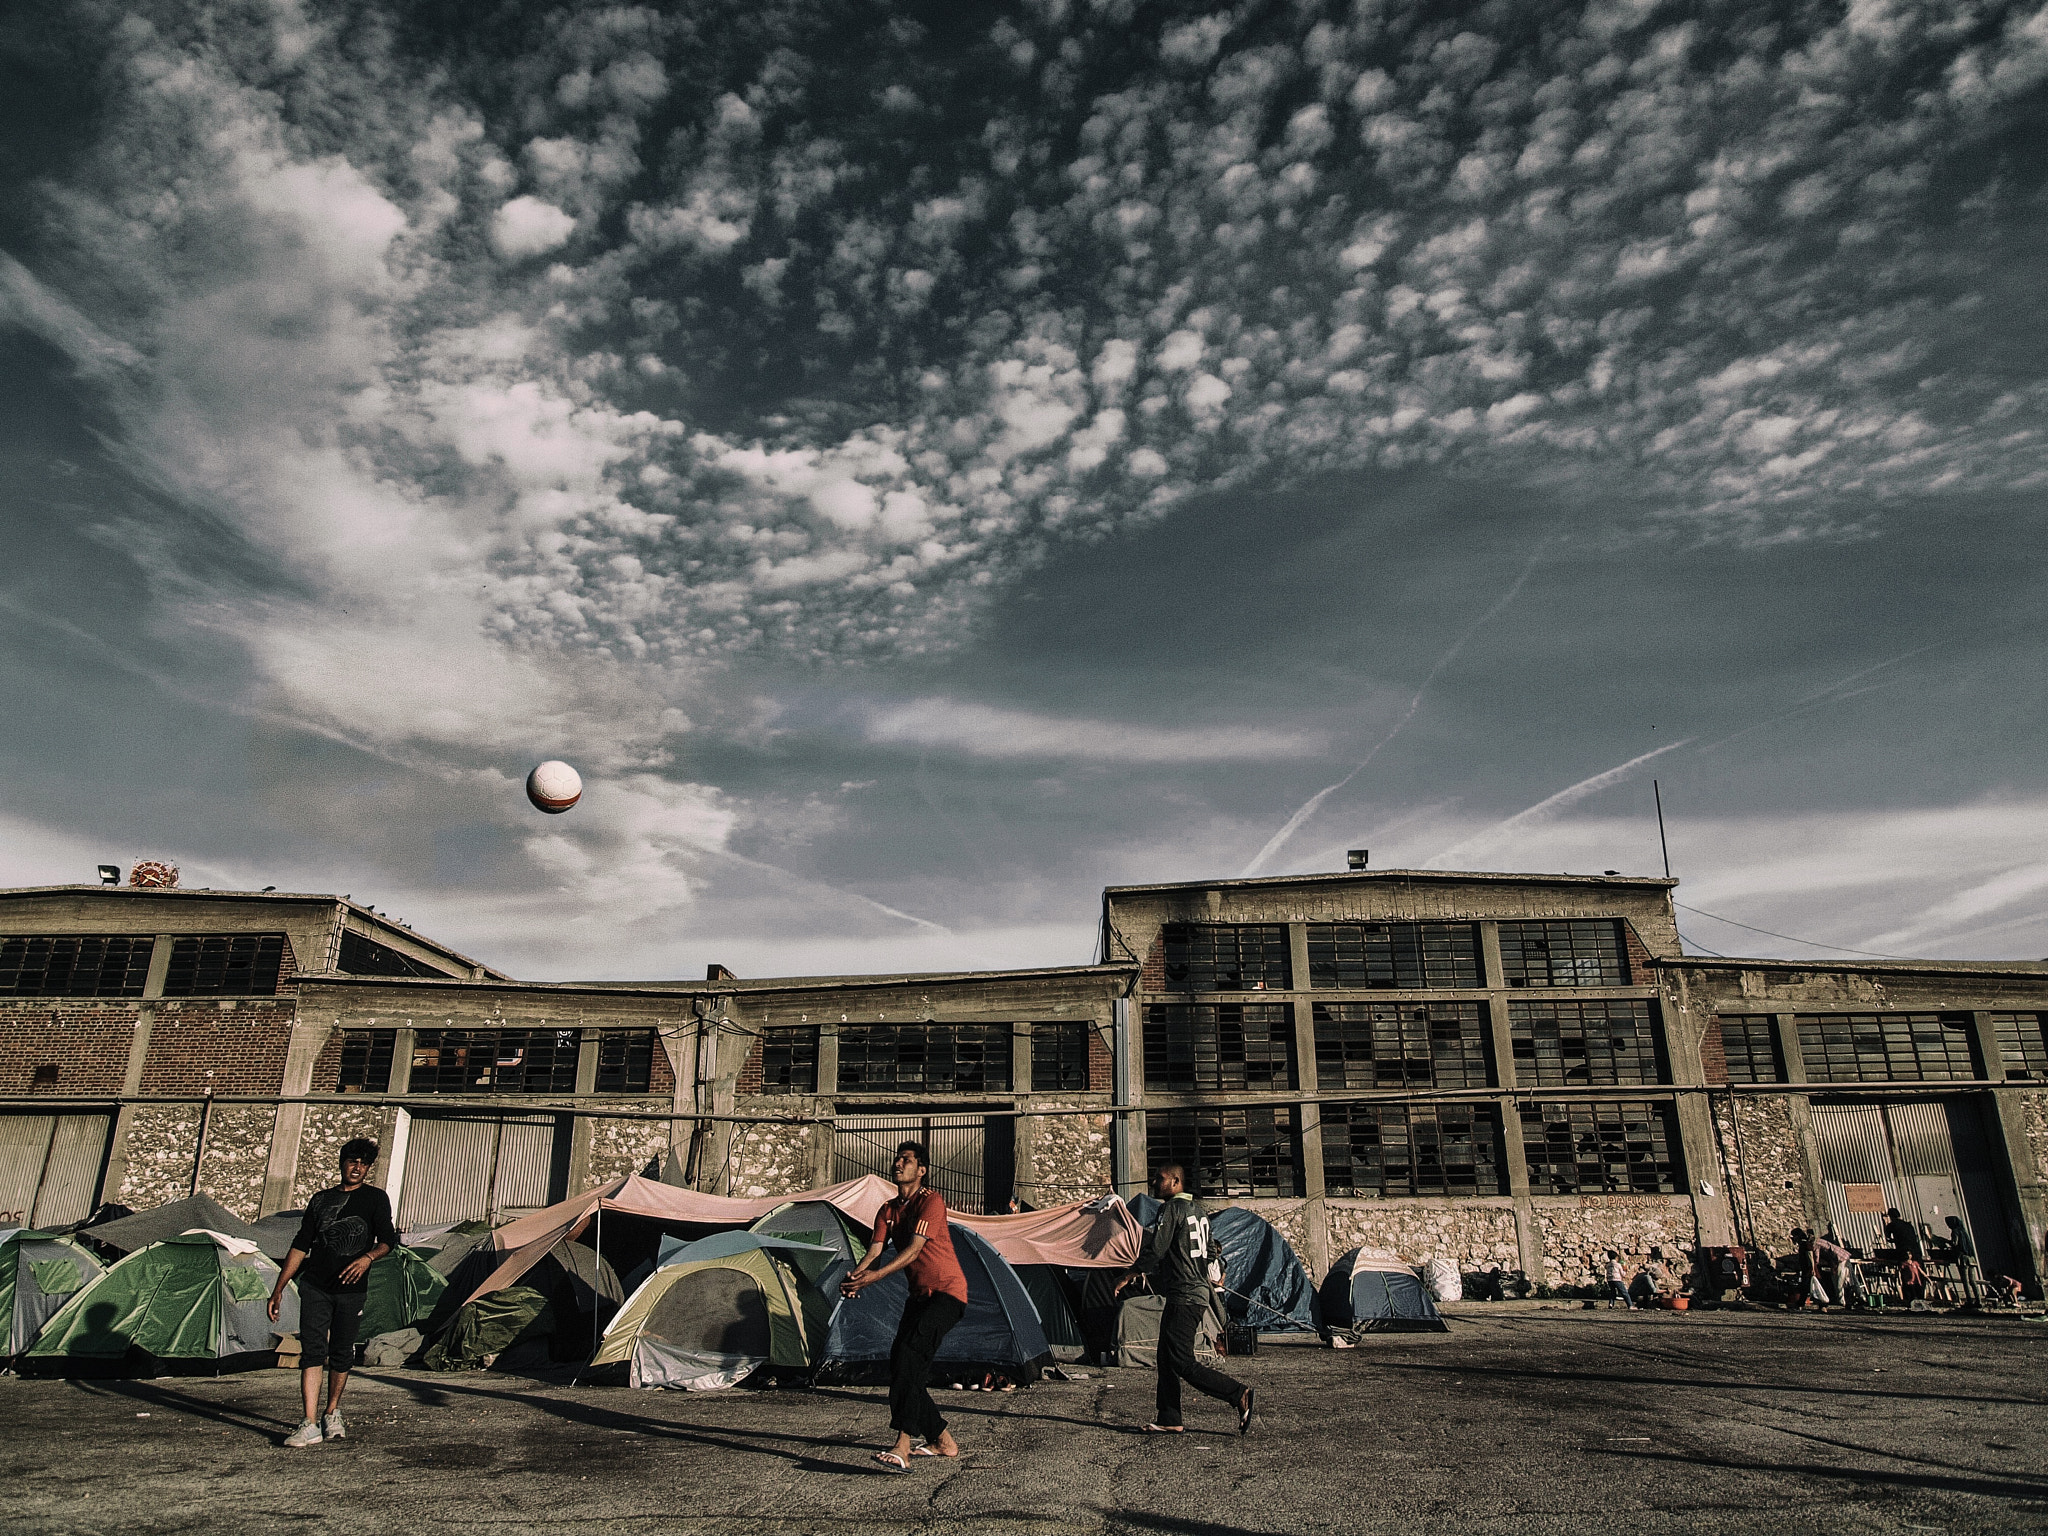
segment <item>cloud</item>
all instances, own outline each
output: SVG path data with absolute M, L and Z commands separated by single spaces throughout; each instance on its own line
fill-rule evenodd
M 871 742 L 906 745 L 988 759 L 1052 759 L 1135 764 L 1281 760 L 1299 756 L 1316 749 L 1313 737 L 1251 728 L 1183 729 L 1140 726 L 1113 720 L 1064 719 L 958 700 L 931 698 L 873 709 L 864 720 L 864 735 Z
M 558 249 L 568 241 L 575 229 L 575 219 L 557 206 L 527 194 L 508 201 L 493 216 L 491 224 L 492 243 L 500 254 L 512 259 L 522 259 L 545 254 Z

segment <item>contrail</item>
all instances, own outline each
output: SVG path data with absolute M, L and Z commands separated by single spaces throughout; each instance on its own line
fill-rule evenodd
M 1427 692 L 1440 673 L 1456 658 L 1475 633 L 1509 605 L 1532 575 L 1549 540 L 1544 539 L 1510 587 L 1487 611 L 1466 628 L 1435 663 L 1392 728 L 1343 778 L 1315 794 L 1299 808 L 1243 869 L 1238 878 L 1253 876 L 1329 798 L 1354 780 L 1385 746 L 1389 745 L 1414 717 Z
M 1640 755 L 1622 764 L 1581 781 L 1432 857 L 1421 866 L 1425 868 L 1443 867 L 1448 860 L 1475 846 L 1483 846 L 1511 830 L 1545 821 L 1577 802 L 1624 779 L 1635 769 L 1657 757 L 1687 745 L 1697 738 L 1686 738 Z
M 1730 742 L 1827 702 L 1837 702 L 1852 695 L 1843 695 L 1838 692 L 1850 684 L 1919 654 L 1939 647 L 1943 642 L 1937 641 L 1905 652 L 1858 671 L 1800 698 L 1783 711 L 1734 732 L 1702 747 L 1701 752 L 1710 752 Z

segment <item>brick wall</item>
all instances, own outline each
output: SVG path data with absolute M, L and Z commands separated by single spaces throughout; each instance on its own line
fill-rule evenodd
M 290 1003 L 240 1003 L 229 1009 L 201 1000 L 164 1003 L 157 1011 L 141 1084 L 143 1094 L 202 1094 L 210 1088 L 215 1094 L 263 1094 L 280 1092 L 295 1007 Z
M 0 1004 L 0 1096 L 42 1095 L 68 1097 L 120 1093 L 139 1015 L 135 1004 L 79 999 Z M 56 1067 L 56 1081 L 36 1084 L 37 1067 Z
M 1141 989 L 1150 992 L 1160 992 L 1165 991 L 1164 943 L 1163 934 L 1156 936 L 1143 961 L 1139 983 Z
M 1698 1043 L 1703 1079 L 1708 1084 L 1725 1084 L 1729 1081 L 1724 1042 L 1717 1017 L 1709 1015 Z M 1680 1017 L 1673 1008 L 1667 1005 L 1663 1010 L 1667 1029 L 1672 1028 L 1674 1020 Z
M 337 1082 L 346 1031 L 338 1028 L 330 1032 L 317 1058 L 310 1077 L 309 1091 L 313 1093 L 326 1093 L 334 1091 Z
M 1651 963 L 1651 954 L 1640 938 L 1632 921 L 1624 919 L 1621 926 L 1623 934 L 1627 972 L 1630 984 L 1637 985 L 1651 984 L 1656 980 L 1656 974 Z
M 278 978 L 277 989 L 280 994 L 296 991 L 296 975 L 299 968 L 291 941 L 287 934 L 282 950 Z
M 1113 1067 L 1113 1055 L 1100 1030 L 1091 1023 L 1088 1031 L 1089 1053 L 1089 1089 L 1095 1092 L 1114 1092 Z
M 737 1077 L 735 1091 L 738 1096 L 759 1096 L 762 1090 L 763 1076 L 763 1041 L 757 1034 L 750 1042 L 747 1055 Z M 660 1053 L 662 1057 L 661 1068 L 666 1074 L 667 1068 L 665 1053 Z M 831 1091 L 823 1085 L 824 1091 Z M 670 1081 L 672 1087 L 673 1079 L 671 1074 Z

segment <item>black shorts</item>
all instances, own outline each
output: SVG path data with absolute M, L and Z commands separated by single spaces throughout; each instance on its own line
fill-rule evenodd
M 342 1372 L 352 1369 L 366 1291 L 331 1292 L 301 1280 L 299 1280 L 301 1368 L 317 1367 L 324 1360 L 329 1371 Z

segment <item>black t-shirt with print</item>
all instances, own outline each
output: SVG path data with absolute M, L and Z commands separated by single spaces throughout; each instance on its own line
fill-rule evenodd
M 399 1244 L 385 1191 L 366 1184 L 352 1191 L 336 1186 L 319 1191 L 310 1199 L 292 1246 L 309 1255 L 299 1271 L 299 1279 L 330 1292 L 366 1291 L 368 1277 L 349 1285 L 340 1280 L 340 1271 L 380 1242 L 394 1248 Z

